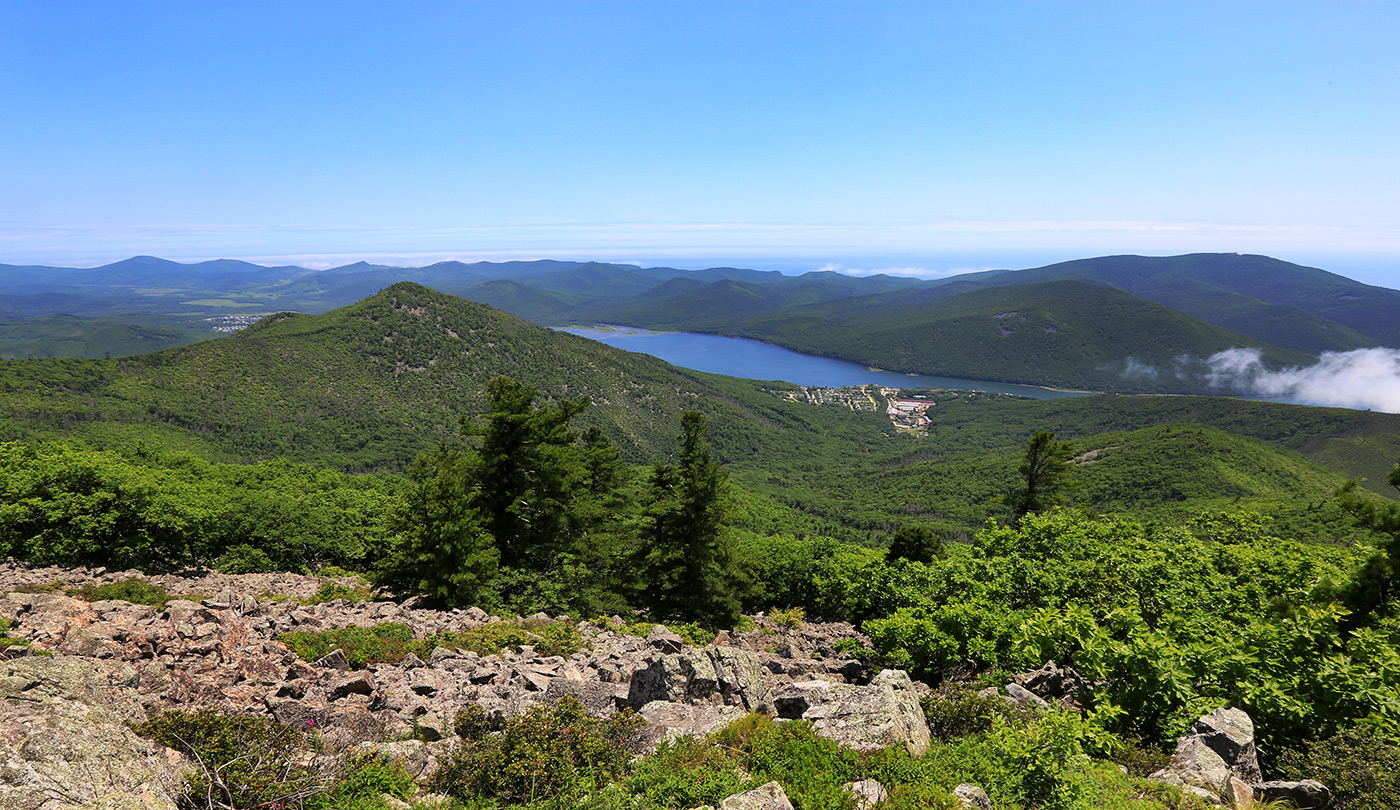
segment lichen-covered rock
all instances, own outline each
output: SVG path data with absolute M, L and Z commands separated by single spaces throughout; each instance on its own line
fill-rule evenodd
M 1198 736 L 1217 753 L 1229 765 L 1233 775 L 1250 784 L 1259 783 L 1262 778 L 1257 759 L 1253 721 L 1245 711 L 1234 708 L 1220 708 L 1198 719 L 1192 728 L 1192 733 Z
M 961 806 L 967 810 L 993 810 L 993 805 L 989 797 L 981 787 L 965 783 L 954 787 L 953 794 L 958 800 Z
M 694 704 L 709 703 L 742 707 L 748 711 L 772 714 L 774 710 L 772 699 L 773 676 L 755 653 L 730 647 L 712 647 L 663 656 L 632 674 L 627 702 L 635 709 L 656 701 Z
M 819 734 L 859 750 L 872 750 L 901 744 L 913 755 L 923 754 L 929 747 L 930 734 L 919 700 L 907 673 L 899 670 L 884 670 L 866 686 L 812 681 L 790 684 L 779 689 L 774 698 L 778 715 L 782 718 L 811 720 Z
M 26 657 L 0 662 L 0 807 L 52 810 L 92 806 L 125 810 L 172 810 L 183 783 L 184 761 L 178 754 L 135 735 L 126 724 L 145 719 L 135 691 L 136 671 L 125 664 L 74 657 Z
M 856 810 L 871 810 L 888 799 L 888 793 L 881 783 L 873 779 L 865 779 L 860 781 L 843 784 L 842 789 L 851 794 Z
M 660 701 L 655 701 L 642 707 L 639 713 L 646 721 L 650 730 L 650 740 L 654 745 L 664 741 L 672 741 L 682 736 L 703 737 L 719 730 L 747 713 L 741 707 L 707 704 L 688 704 Z
M 762 785 L 755 789 L 728 797 L 721 802 L 719 806 L 720 810 L 793 810 L 793 806 L 779 782 L 773 781 Z
M 1314 780 L 1303 780 L 1299 781 L 1275 781 L 1265 782 L 1254 786 L 1254 798 L 1260 801 L 1271 802 L 1278 802 L 1295 807 L 1299 810 L 1325 810 L 1330 806 L 1332 799 L 1330 790 L 1321 783 Z

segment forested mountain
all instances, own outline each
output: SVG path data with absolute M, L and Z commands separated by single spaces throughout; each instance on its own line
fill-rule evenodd
M 1341 350 L 1377 345 L 1400 346 L 1400 321 L 1393 316 L 1400 307 L 1400 291 L 1363 284 L 1329 272 L 1258 255 L 1222 254 L 1193 254 L 1169 257 L 1111 256 L 1077 260 L 1026 270 L 1000 270 L 935 283 L 966 288 L 982 286 L 1017 286 L 1053 280 L 1076 279 L 1109 285 L 1271 344 L 1306 352 Z

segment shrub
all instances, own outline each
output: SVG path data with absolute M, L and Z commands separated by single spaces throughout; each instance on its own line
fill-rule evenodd
M 1035 714 L 1034 710 L 1018 705 L 1009 704 L 999 696 L 981 697 L 971 688 L 964 687 L 922 698 L 921 705 L 932 736 L 937 739 L 945 740 L 985 733 L 993 728 L 995 718 L 1000 717 L 1006 724 L 1017 727 L 1024 726 Z
M 136 604 L 151 605 L 163 611 L 169 601 L 177 597 L 169 593 L 161 586 L 137 579 L 129 579 L 100 585 L 90 584 L 66 590 L 67 594 L 91 602 L 107 600 L 122 600 Z
M 693 737 L 682 737 L 674 742 L 663 742 L 654 753 L 638 762 L 626 785 L 628 792 L 658 806 L 669 808 L 690 808 L 705 805 L 717 806 L 724 798 L 754 787 L 754 780 L 745 776 L 738 767 L 738 756 L 730 750 Z
M 1400 747 L 1368 727 L 1356 727 L 1341 731 L 1328 738 L 1310 743 L 1301 751 L 1285 751 L 1279 759 L 1282 769 L 1289 779 L 1315 779 L 1324 783 L 1333 791 L 1334 810 L 1378 810 L 1400 807 Z
M 432 645 L 428 640 L 416 639 L 408 626 L 398 622 L 387 622 L 368 627 L 348 627 L 322 631 L 290 631 L 279 634 L 277 638 L 305 661 L 315 661 L 338 648 L 344 652 L 352 668 L 359 669 L 370 663 L 400 663 L 409 652 L 425 656 Z
M 373 599 L 369 588 L 328 581 L 322 583 L 316 592 L 304 604 L 313 605 L 341 599 L 353 602 L 363 602 Z
M 805 619 L 805 609 L 800 606 L 772 610 L 767 617 L 777 627 L 790 630 L 800 628 Z
M 631 757 L 641 749 L 643 720 L 628 712 L 603 720 L 592 718 L 577 699 L 567 698 L 552 706 L 534 706 L 523 715 L 507 722 L 500 734 L 485 735 L 463 742 L 432 778 L 432 788 L 463 800 L 476 798 L 495 799 L 505 804 L 520 804 L 553 799 L 575 799 L 599 789 L 624 773 Z
M 458 633 L 445 634 L 435 637 L 434 641 L 437 645 L 465 649 L 484 655 L 496 654 L 506 648 L 530 644 L 542 656 L 568 656 L 583 648 L 583 640 L 575 625 L 568 622 L 551 622 L 531 626 L 518 622 L 494 622 Z
M 245 574 L 274 572 L 278 570 L 277 565 L 267 553 L 260 549 L 247 544 L 239 544 L 230 547 L 220 556 L 214 566 L 219 571 L 226 574 Z
M 815 808 L 849 808 L 850 796 L 840 787 L 844 783 L 860 778 L 856 753 L 831 740 L 818 736 L 812 724 L 806 721 L 790 721 L 779 724 L 765 715 L 750 714 L 736 720 L 710 737 L 714 744 L 737 751 L 740 765 L 751 774 L 756 785 L 774 780 L 781 783 L 796 807 L 811 810 Z
M 389 810 L 390 804 L 384 800 L 386 795 L 400 801 L 408 801 L 415 791 L 414 778 L 401 762 L 380 754 L 361 752 L 351 755 L 339 764 L 336 777 L 327 791 L 311 798 L 306 804 L 307 810 Z
M 23 639 L 10 637 L 8 634 L 14 628 L 10 619 L 0 619 L 0 650 L 10 647 L 21 647 L 30 646 L 30 641 Z
M 198 712 L 170 711 L 133 727 L 135 732 L 186 755 L 196 766 L 187 776 L 186 793 L 180 806 L 202 808 L 235 807 L 277 807 L 293 805 L 325 791 L 326 787 L 314 769 L 302 763 L 313 750 L 312 741 L 304 731 L 261 718 L 226 716 L 205 708 Z
M 695 646 L 704 646 L 713 641 L 717 633 L 707 629 L 697 623 L 670 622 L 663 624 L 666 628 L 680 636 L 685 641 Z M 618 631 L 632 636 L 645 638 L 660 623 L 642 621 L 627 624 Z M 609 626 L 607 619 L 601 618 L 593 624 L 600 626 Z

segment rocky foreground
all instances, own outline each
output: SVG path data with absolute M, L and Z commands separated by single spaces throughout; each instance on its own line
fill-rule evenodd
M 531 705 L 574 697 L 599 717 L 630 708 L 646 719 L 651 740 L 710 733 L 749 711 L 812 722 L 819 733 L 858 750 L 900 745 L 916 755 L 927 749 L 930 737 L 919 700 L 929 689 L 896 669 L 874 674 L 858 660 L 837 650 L 838 641 L 865 638 L 848 624 L 803 623 L 785 628 L 759 617 L 752 633 L 722 633 L 710 644 L 696 648 L 659 625 L 645 639 L 620 632 L 622 621 L 576 622 L 585 648 L 568 656 L 543 656 L 527 643 L 490 656 L 438 647 L 424 660 L 410 654 L 399 664 L 372 664 L 354 671 L 339 649 L 314 662 L 303 661 L 276 637 L 287 631 L 313 631 L 397 621 L 419 636 L 467 631 L 500 620 L 474 608 L 438 612 L 407 603 L 334 601 L 305 605 L 324 580 L 290 574 L 147 576 L 135 571 L 41 568 L 10 562 L 0 566 L 0 619 L 9 625 L 0 683 L 0 808 L 173 808 L 187 763 L 176 753 L 134 735 L 126 725 L 170 709 L 215 709 L 226 714 L 266 716 L 287 724 L 318 729 L 328 755 L 364 747 L 390 752 L 425 777 L 451 744 L 452 719 L 468 705 L 480 705 L 495 724 L 522 713 Z M 1252 725 L 1232 714 L 1224 732 L 1215 727 L 1183 741 L 1173 765 L 1159 776 L 1215 800 L 1232 800 L 1239 807 L 1261 791 L 1257 765 L 1235 763 L 1253 758 Z M 79 587 L 141 578 L 178 596 L 161 608 L 115 600 L 89 602 L 44 585 Z M 1052 666 L 1007 685 L 1007 700 L 1072 702 L 1083 679 Z M 975 789 L 959 786 L 970 806 L 986 801 Z

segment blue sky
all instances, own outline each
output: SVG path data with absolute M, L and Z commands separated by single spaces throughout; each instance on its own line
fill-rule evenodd
M 1249 252 L 1304 262 L 1377 283 L 1400 287 L 1400 4 L 1351 2 L 530 2 L 82 2 L 5 0 L 0 18 L 0 263 L 96 264 L 142 253 L 188 260 L 221 257 L 327 266 L 364 258 L 420 264 L 443 258 L 587 258 L 694 266 L 725 262 L 795 271 L 825 267 L 938 274 L 960 269 L 1024 266 L 1105 253 Z

